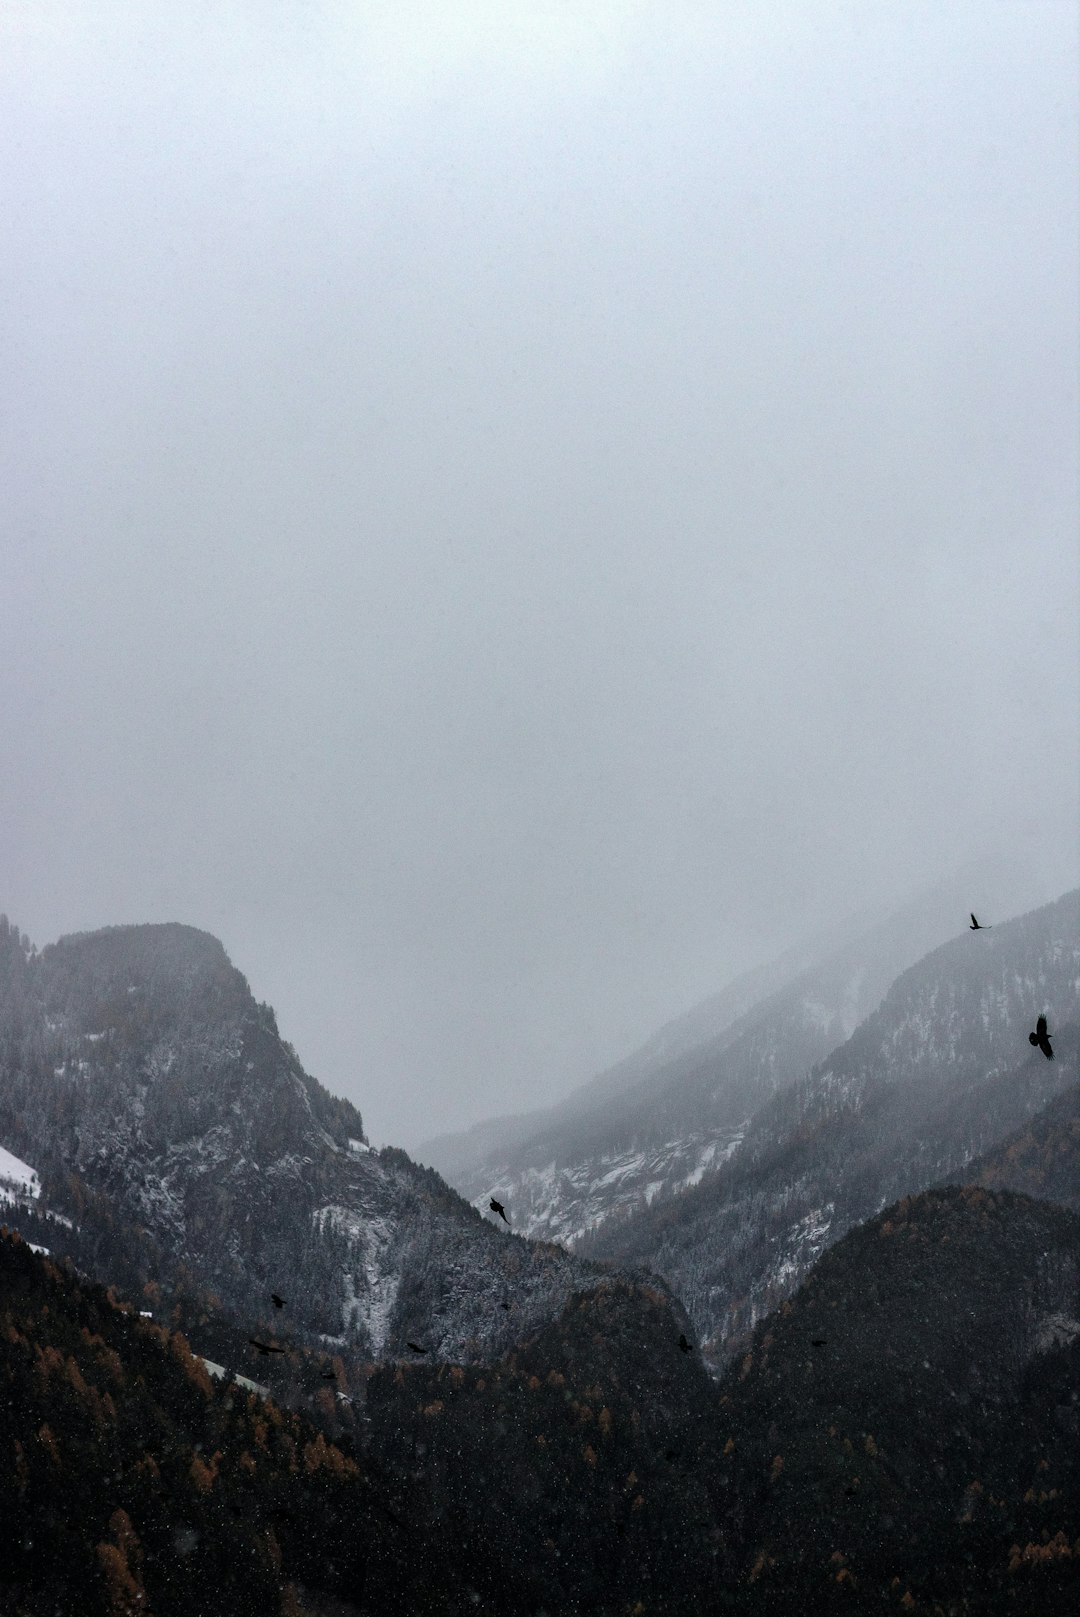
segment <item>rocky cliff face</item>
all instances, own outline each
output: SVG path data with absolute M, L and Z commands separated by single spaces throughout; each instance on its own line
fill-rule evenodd
M 122 927 L 66 938 L 37 954 L 5 923 L 0 941 L 0 1141 L 41 1173 L 44 1209 L 79 1219 L 104 1204 L 119 1224 L 143 1232 L 168 1262 L 180 1265 L 243 1317 L 265 1315 L 271 1289 L 289 1298 L 288 1327 L 374 1358 L 404 1352 L 410 1338 L 436 1355 L 466 1360 L 491 1354 L 552 1316 L 572 1290 L 594 1283 L 594 1269 L 553 1247 L 539 1247 L 482 1217 L 438 1178 L 397 1150 L 371 1151 L 356 1107 L 334 1097 L 305 1072 L 295 1052 L 280 1038 L 271 1008 L 256 1003 L 217 939 L 191 928 L 173 925 Z

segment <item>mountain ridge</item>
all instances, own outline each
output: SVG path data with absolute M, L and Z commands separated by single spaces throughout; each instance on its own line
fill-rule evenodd
M 180 925 L 121 927 L 75 935 L 35 952 L 6 921 L 0 931 L 0 1137 L 42 1175 L 42 1210 L 85 1221 L 103 1208 L 174 1269 L 185 1267 L 241 1317 L 258 1317 L 272 1288 L 297 1300 L 289 1315 L 291 1329 L 368 1358 L 407 1353 L 406 1342 L 421 1335 L 434 1356 L 467 1359 L 497 1352 L 599 1278 L 597 1267 L 493 1226 L 436 1175 L 391 1146 L 375 1152 L 366 1142 L 360 1111 L 318 1085 L 281 1037 L 271 1007 L 257 1004 L 218 939 Z M 511 1289 L 516 1300 L 512 1316 L 500 1306 Z
M 684 1195 L 611 1224 L 579 1244 L 582 1253 L 645 1267 L 664 1276 L 684 1301 L 697 1329 L 721 1358 L 736 1351 L 755 1321 L 783 1300 L 829 1243 L 898 1195 L 913 1193 L 959 1171 L 1079 1077 L 1080 1049 L 1069 1022 L 1080 1021 L 1080 890 L 995 929 L 994 940 L 961 936 L 942 945 L 899 976 L 877 1011 L 805 1078 L 776 1095 L 759 1110 L 729 1163 Z M 1026 1035 L 1044 1001 L 1050 1005 L 1059 1031 L 1058 1060 L 1052 1064 L 1028 1047 Z
M 519 1226 L 534 1236 L 575 1244 L 596 1237 L 605 1223 L 677 1195 L 715 1172 L 738 1149 L 750 1117 L 775 1094 L 798 1081 L 850 1035 L 876 1007 L 901 972 L 946 939 L 970 887 L 970 873 L 962 873 L 879 918 L 870 926 L 844 927 L 805 969 L 794 971 L 807 951 L 798 949 L 729 986 L 732 993 L 747 993 L 752 1003 L 735 1015 L 734 999 L 726 1004 L 731 1017 L 705 1040 L 661 1059 L 671 1028 L 691 1026 L 695 1011 L 667 1026 L 633 1056 L 542 1115 L 515 1120 L 502 1148 L 487 1145 L 464 1166 L 462 1137 L 440 1157 L 427 1155 L 475 1206 L 492 1190 L 516 1210 Z M 497 1120 L 473 1130 L 474 1148 L 500 1134 Z M 796 974 L 755 997 L 747 984 L 764 989 L 769 978 L 792 970 Z

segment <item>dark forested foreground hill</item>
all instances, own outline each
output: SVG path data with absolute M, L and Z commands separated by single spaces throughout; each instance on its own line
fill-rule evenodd
M 552 1246 L 532 1244 L 480 1215 L 432 1171 L 415 1165 L 402 1151 L 369 1149 L 358 1111 L 312 1079 L 279 1034 L 271 1007 L 258 1004 L 217 940 L 192 928 L 172 925 L 120 927 L 69 937 L 38 952 L 0 920 L 0 1144 L 34 1166 L 42 1182 L 41 1207 L 73 1222 L 33 1239 L 69 1252 L 88 1271 L 134 1290 L 140 1278 L 169 1292 L 183 1281 L 214 1293 L 232 1313 L 368 1359 L 407 1353 L 408 1339 L 421 1340 L 433 1356 L 464 1361 L 500 1353 L 521 1333 L 558 1313 L 570 1293 L 596 1281 L 596 1268 Z M 288 1313 L 277 1318 L 269 1300 L 272 1290 L 289 1299 Z M 499 1304 L 511 1289 L 517 1306 L 512 1320 Z
M 1080 1017 L 1080 892 L 987 933 L 965 934 L 930 954 L 899 977 L 876 1012 L 808 1076 L 760 1108 L 732 1159 L 693 1190 L 605 1229 L 577 1249 L 584 1254 L 638 1265 L 665 1276 L 720 1359 L 737 1348 L 753 1324 L 790 1294 L 826 1246 L 894 1199 L 950 1177 L 966 1177 L 966 1165 L 1032 1117 L 1053 1097 L 1080 1079 L 1080 1055 L 1075 1024 Z M 1058 1035 L 1054 1062 L 1031 1049 L 1026 1036 L 1044 1009 Z
M 1065 1611 L 1080 1590 L 1080 1220 L 1067 1210 L 970 1187 L 909 1198 L 841 1242 L 820 1262 L 801 1291 L 757 1330 L 748 1351 L 717 1388 L 674 1343 L 661 1296 L 645 1314 L 626 1286 L 591 1295 L 486 1376 L 449 1370 L 378 1376 L 371 1390 L 372 1426 L 421 1477 L 434 1478 L 463 1545 L 490 1533 L 522 1575 L 529 1609 L 570 1612 L 768 1613 L 854 1611 L 990 1614 Z
M 231 1385 L 214 1384 L 182 1336 L 141 1318 L 5 1232 L 0 1241 L 0 1609 L 6 1617 L 97 1617 L 141 1613 L 164 1617 L 298 1617 L 305 1611 L 459 1612 L 470 1608 L 466 1590 L 439 1549 L 445 1547 L 429 1497 L 370 1462 L 329 1442 L 313 1423 Z M 330 1597 L 348 1597 L 349 1606 L 323 1606 Z
M 1080 1598 L 1080 1220 L 1072 1212 L 1010 1194 L 971 1187 L 930 1192 L 901 1202 L 845 1238 L 820 1261 L 798 1294 L 755 1330 L 748 1350 L 719 1388 L 722 1444 L 717 1499 L 726 1573 L 759 1591 L 763 1610 L 832 1610 L 845 1590 L 875 1609 L 981 1613 L 1074 1611 Z
M 713 1500 L 706 1485 L 715 1443 L 715 1391 L 696 1354 L 681 1351 L 681 1320 L 663 1292 L 614 1282 L 574 1299 L 564 1314 L 490 1368 L 382 1368 L 369 1385 L 368 1402 L 373 1446 L 432 1489 L 478 1590 L 481 1611 L 564 1614 L 689 1613 L 709 1610 L 715 1592 L 717 1539 Z
M 385 1366 L 369 1382 L 365 1436 L 331 1444 L 308 1420 L 229 1387 L 212 1387 L 180 1336 L 139 1319 L 10 1238 L 0 1242 L 0 1499 L 8 1528 L 0 1548 L 0 1609 L 12 1617 L 152 1611 L 160 1617 L 484 1612 L 501 1617 L 813 1613 L 839 1611 L 1034 1617 L 1077 1609 L 1080 1592 L 1080 1217 L 1018 1195 L 968 1186 L 909 1198 L 846 1237 L 819 1262 L 803 1288 L 755 1332 L 747 1352 L 717 1387 L 678 1342 L 679 1316 L 664 1293 L 615 1281 L 573 1298 L 563 1314 L 491 1366 Z

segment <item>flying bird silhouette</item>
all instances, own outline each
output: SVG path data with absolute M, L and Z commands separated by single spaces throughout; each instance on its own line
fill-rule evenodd
M 978 922 L 973 912 L 969 912 L 971 922 L 969 930 L 988 930 L 993 928 L 990 926 L 986 926 Z
M 249 1343 L 258 1350 L 261 1356 L 268 1356 L 271 1354 L 283 1354 L 287 1351 L 281 1347 L 273 1345 L 269 1345 L 255 1339 L 249 1339 Z
M 276 1293 L 271 1293 L 271 1301 L 276 1309 L 282 1309 L 286 1304 L 286 1300 Z
M 1040 1015 L 1037 1020 L 1036 1030 L 1028 1035 L 1030 1044 L 1040 1049 L 1046 1058 L 1050 1060 L 1054 1060 L 1054 1054 L 1051 1044 L 1047 1026 L 1047 1020 L 1045 1015 Z
M 426 1355 L 429 1350 L 410 1341 L 407 1341 L 406 1346 L 414 1353 L 420 1355 Z
M 503 1205 L 493 1197 L 489 1199 L 489 1209 L 502 1218 L 504 1222 L 508 1224 L 508 1220 Z
M 688 1341 L 684 1334 L 680 1333 L 679 1342 L 678 1344 L 681 1351 L 685 1353 L 689 1353 L 693 1351 L 692 1346 Z

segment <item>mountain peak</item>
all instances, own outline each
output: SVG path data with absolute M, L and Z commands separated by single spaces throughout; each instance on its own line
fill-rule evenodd
M 594 1267 L 496 1230 L 431 1171 L 419 1168 L 402 1151 L 368 1151 L 360 1114 L 350 1102 L 333 1096 L 305 1071 L 295 1051 L 280 1037 L 271 1007 L 258 1004 L 216 937 L 192 927 L 170 924 L 113 927 L 63 938 L 31 958 L 21 945 L 0 960 L 0 1142 L 38 1169 L 59 1213 L 88 1225 L 101 1210 L 93 1262 L 137 1233 L 154 1245 L 162 1271 L 193 1273 L 235 1313 L 258 1321 L 274 1290 L 291 1299 L 288 1327 L 373 1358 L 392 1353 L 422 1338 L 436 1358 L 479 1358 L 545 1322 L 574 1288 L 596 1283 Z M 512 1290 L 513 1314 L 499 1304 Z

